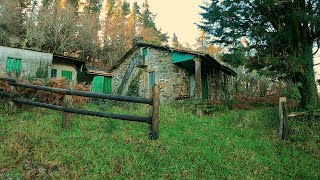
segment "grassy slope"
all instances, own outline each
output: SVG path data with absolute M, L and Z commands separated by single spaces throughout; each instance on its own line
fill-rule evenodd
M 0 177 L 23 177 L 40 178 L 49 177 L 84 178 L 92 179 L 133 177 L 148 179 L 152 177 L 174 179 L 179 178 L 220 178 L 224 177 L 261 179 L 262 178 L 279 178 L 283 179 L 300 178 L 314 179 L 320 176 L 320 125 L 295 122 L 293 128 L 293 134 L 289 141 L 277 141 L 276 130 L 277 113 L 273 110 L 230 111 L 217 113 L 213 116 L 199 118 L 183 109 L 178 110 L 169 106 L 163 106 L 161 110 L 160 141 L 150 141 L 147 137 L 148 125 L 140 123 L 117 121 L 78 115 L 74 117 L 71 130 L 65 131 L 61 129 L 61 118 L 60 113 L 42 109 L 23 111 L 13 114 L 5 110 L 0 110 Z M 121 112 L 131 110 L 136 114 L 147 114 L 147 109 L 141 108 L 135 110 L 128 108 L 124 109 L 113 107 L 112 112 Z M 100 109 L 96 106 L 87 105 L 91 109 Z

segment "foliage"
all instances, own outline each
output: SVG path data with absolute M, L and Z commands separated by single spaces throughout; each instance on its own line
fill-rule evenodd
M 180 43 L 176 34 L 174 33 L 172 37 L 172 47 L 177 48 L 182 48 L 182 44 Z
M 10 0 L 4 0 L 1 2 L 0 13 L 0 44 L 6 46 L 17 47 L 21 47 L 20 41 L 23 36 L 25 28 L 23 26 L 24 15 L 20 12 L 25 8 L 24 4 L 17 0 L 14 1 Z
M 150 141 L 147 137 L 147 124 L 120 121 L 86 116 L 74 115 L 72 121 L 72 126 L 70 130 L 61 130 L 61 113 L 38 108 L 23 110 L 13 113 L 0 106 L 0 155 L 0 179 L 46 179 L 50 178 L 85 179 L 113 179 L 130 178 L 153 179 L 225 179 L 237 177 L 241 179 L 317 179 L 319 175 L 320 162 L 319 141 L 320 124 L 316 122 L 309 123 L 305 121 L 293 121 L 291 136 L 287 141 L 279 141 L 276 134 L 277 122 L 277 111 L 272 109 L 265 110 L 261 109 L 248 111 L 227 111 L 227 113 L 216 113 L 212 116 L 199 118 L 186 109 L 181 108 L 177 109 L 167 105 L 161 107 L 160 141 Z M 140 106 L 129 110 L 116 106 L 107 109 L 107 113 L 129 113 L 135 115 L 148 115 L 148 106 Z M 92 104 L 88 104 L 81 108 L 93 110 L 100 110 L 99 106 Z
M 300 82 L 302 85 L 300 92 L 302 96 L 302 103 L 303 107 L 311 106 L 313 107 L 317 105 L 317 98 L 313 70 L 313 65 L 312 48 L 315 43 L 319 43 L 320 35 L 319 1 L 308 0 L 304 1 L 292 0 L 294 1 L 283 1 L 273 0 L 265 1 L 255 0 L 251 1 L 245 0 L 236 2 L 229 0 L 220 1 L 213 0 L 202 6 L 205 12 L 201 14 L 204 20 L 203 24 L 199 25 L 205 32 L 217 38 L 216 42 L 229 47 L 231 53 L 236 49 L 246 47 L 247 64 L 257 69 L 269 70 L 273 72 L 273 75 L 280 76 L 284 75 L 290 77 L 296 83 Z M 246 39 L 246 44 L 240 41 L 244 38 Z
M 69 1 L 63 0 L 54 1 L 52 0 L 44 0 L 39 3 L 39 0 L 26 1 L 22 0 L 5 0 L 1 3 L 0 14 L 0 44 L 6 46 L 14 47 L 58 54 L 63 55 L 67 54 L 78 58 L 110 65 L 115 64 L 132 45 L 133 39 L 138 36 L 142 36 L 146 41 L 160 44 L 167 41 L 167 34 L 163 33 L 157 28 L 154 22 L 155 15 L 151 12 L 147 1 L 143 4 L 143 12 L 136 2 L 130 9 L 130 3 L 120 0 L 105 0 L 107 1 L 93 0 L 88 1 L 83 12 L 81 3 L 76 0 Z
M 29 99 L 46 103 L 58 105 L 62 105 L 64 95 L 59 93 L 54 93 L 46 91 L 30 89 L 29 88 L 17 87 L 15 93 L 19 95 L 21 97 Z M 22 82 L 24 83 L 42 86 L 46 86 L 49 87 L 66 89 L 67 87 L 67 81 L 64 79 L 54 80 L 56 79 L 51 79 L 46 81 L 42 79 L 36 79 L 32 81 L 23 80 Z M 79 83 L 73 85 L 72 89 L 82 91 L 90 91 L 91 87 L 85 83 Z M 90 98 L 84 97 L 73 96 L 73 104 L 89 102 Z M 0 90 L 11 92 L 11 90 L 10 86 L 6 83 L 1 82 L 0 85 Z
M 43 65 L 40 61 L 40 64 L 38 68 L 37 69 L 35 74 L 36 78 L 40 78 L 43 79 L 48 80 L 49 76 L 48 78 L 49 68 L 49 64 L 45 64 Z
M 139 95 L 139 84 L 140 76 L 142 75 L 142 71 L 140 68 L 139 71 L 135 77 L 130 84 L 128 90 L 127 95 L 130 96 L 134 96 L 138 97 Z

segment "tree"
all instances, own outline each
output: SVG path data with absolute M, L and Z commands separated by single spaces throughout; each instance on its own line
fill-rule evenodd
M 150 11 L 149 2 L 146 0 L 145 1 L 142 5 L 143 10 L 140 17 L 141 24 L 140 33 L 139 35 L 146 41 L 151 43 L 158 44 L 164 43 L 168 41 L 168 38 L 167 33 L 161 33 L 161 29 L 157 29 L 154 20 L 156 16 Z
M 178 41 L 178 38 L 174 32 L 172 39 L 172 46 L 175 48 L 182 48 L 182 44 Z
M 211 3 L 206 3 L 202 7 L 205 12 L 201 14 L 204 22 L 198 26 L 206 32 L 217 38 L 216 42 L 229 47 L 231 51 L 241 48 L 244 50 L 242 54 L 248 56 L 246 64 L 257 69 L 267 69 L 273 72 L 274 76 L 286 76 L 292 78 L 293 82 L 302 84 L 300 91 L 302 98 L 301 105 L 306 108 L 315 108 L 317 104 L 317 97 L 313 66 L 313 54 L 312 50 L 314 43 L 319 46 L 320 36 L 320 3 L 316 0 L 296 0 L 288 1 L 270 0 L 266 1 L 254 0 L 243 0 L 239 1 L 225 0 L 212 0 Z M 245 36 L 248 41 L 248 48 L 243 48 L 239 41 Z
M 23 38 L 25 29 L 23 25 L 25 15 L 21 13 L 24 8 L 26 8 L 26 6 L 22 0 L 3 0 L 5 1 L 1 3 L 0 8 L 0 44 L 6 46 L 17 47 L 21 47 L 21 42 Z
M 205 31 L 201 30 L 200 31 L 199 35 L 196 39 L 196 48 L 198 51 L 205 52 L 209 43 L 210 43 L 210 37 L 208 37 L 205 33 Z
M 25 25 L 24 24 L 26 30 L 24 38 L 22 42 L 22 48 L 58 54 L 64 54 L 65 52 L 72 53 L 80 53 L 82 58 L 93 58 L 93 57 L 98 46 L 96 41 L 97 37 L 97 27 L 96 16 L 90 14 L 84 13 L 83 15 L 79 16 L 76 14 L 77 8 L 67 3 L 62 10 L 58 3 L 54 6 L 50 6 L 44 7 L 39 11 L 39 15 L 35 18 L 31 16 L 27 19 Z
M 207 53 L 211 55 L 219 54 L 221 52 L 221 48 L 220 48 L 217 46 L 213 44 L 212 44 L 208 45 L 208 46 L 206 50 Z

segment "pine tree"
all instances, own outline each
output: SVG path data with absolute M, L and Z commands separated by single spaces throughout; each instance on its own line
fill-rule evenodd
M 231 52 L 237 49 L 244 49 L 244 54 L 250 56 L 247 61 L 247 65 L 259 69 L 268 69 L 275 76 L 286 76 L 292 78 L 293 82 L 303 84 L 299 90 L 302 96 L 301 105 L 306 108 L 313 108 L 317 106 L 317 96 L 313 66 L 313 54 L 312 49 L 315 43 L 319 46 L 320 38 L 320 14 L 319 1 L 309 0 L 299 0 L 285 1 L 271 0 L 267 1 L 255 0 L 250 1 L 216 0 L 212 0 L 202 7 L 205 12 L 201 14 L 204 20 L 202 24 L 198 26 L 206 32 L 217 38 L 216 42 L 229 47 Z M 249 43 L 246 49 L 241 46 L 240 41 L 245 36 Z
M 137 26 L 138 28 L 137 21 L 137 12 L 138 12 L 136 8 L 138 7 L 134 5 L 131 10 L 130 14 L 128 18 L 127 29 L 127 37 L 129 40 L 129 44 L 131 45 L 133 40 L 137 33 Z
M 205 31 L 201 30 L 200 31 L 199 35 L 196 39 L 196 48 L 198 51 L 205 52 L 207 51 L 207 48 L 209 43 L 209 39 L 210 39 L 205 33 Z
M 172 46 L 175 48 L 182 48 L 182 44 L 178 41 L 178 36 L 177 38 L 176 33 L 174 33 L 172 39 Z
M 160 44 L 168 41 L 168 38 L 167 33 L 162 33 L 160 32 L 162 31 L 157 29 L 154 21 L 155 17 L 155 15 L 151 12 L 149 8 L 150 8 L 148 1 L 149 0 L 145 0 L 145 1 L 142 6 L 143 10 L 140 17 L 141 26 L 139 35 L 147 42 L 153 43 L 156 44 Z

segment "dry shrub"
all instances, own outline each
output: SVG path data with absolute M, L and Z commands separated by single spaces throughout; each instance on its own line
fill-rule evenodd
M 91 89 L 91 87 L 85 84 L 87 83 L 84 82 L 82 83 L 75 84 L 73 88 L 75 89 L 73 90 L 84 91 L 90 91 Z M 73 103 L 82 103 L 87 102 L 91 99 L 90 98 L 78 96 L 73 96 Z
M 271 94 L 261 97 L 253 97 L 246 95 L 237 95 L 234 97 L 235 101 L 234 105 L 231 107 L 234 109 L 250 109 L 256 107 L 277 107 L 279 104 L 279 100 L 281 96 L 277 93 L 273 94 Z M 298 106 L 298 103 L 293 101 L 294 100 L 287 99 L 288 107 L 289 108 L 294 108 Z
M 62 105 L 63 101 L 64 94 L 55 93 L 46 91 L 30 89 L 31 88 L 16 87 L 16 93 L 21 96 L 25 98 L 50 104 L 61 105 Z M 25 80 L 21 80 L 19 81 L 23 83 L 49 87 L 66 89 L 67 87 L 67 81 L 64 79 L 59 79 L 57 80 L 53 79 L 46 81 L 42 79 L 36 79 L 35 81 L 29 82 Z M 85 84 L 86 83 L 78 83 L 80 84 L 75 84 L 71 89 L 77 90 L 80 91 L 90 91 L 91 87 L 90 86 Z M 91 99 L 86 97 L 73 96 L 73 104 L 88 102 Z M 4 90 L 5 91 L 10 92 L 10 86 L 7 82 L 0 81 L 0 89 Z

